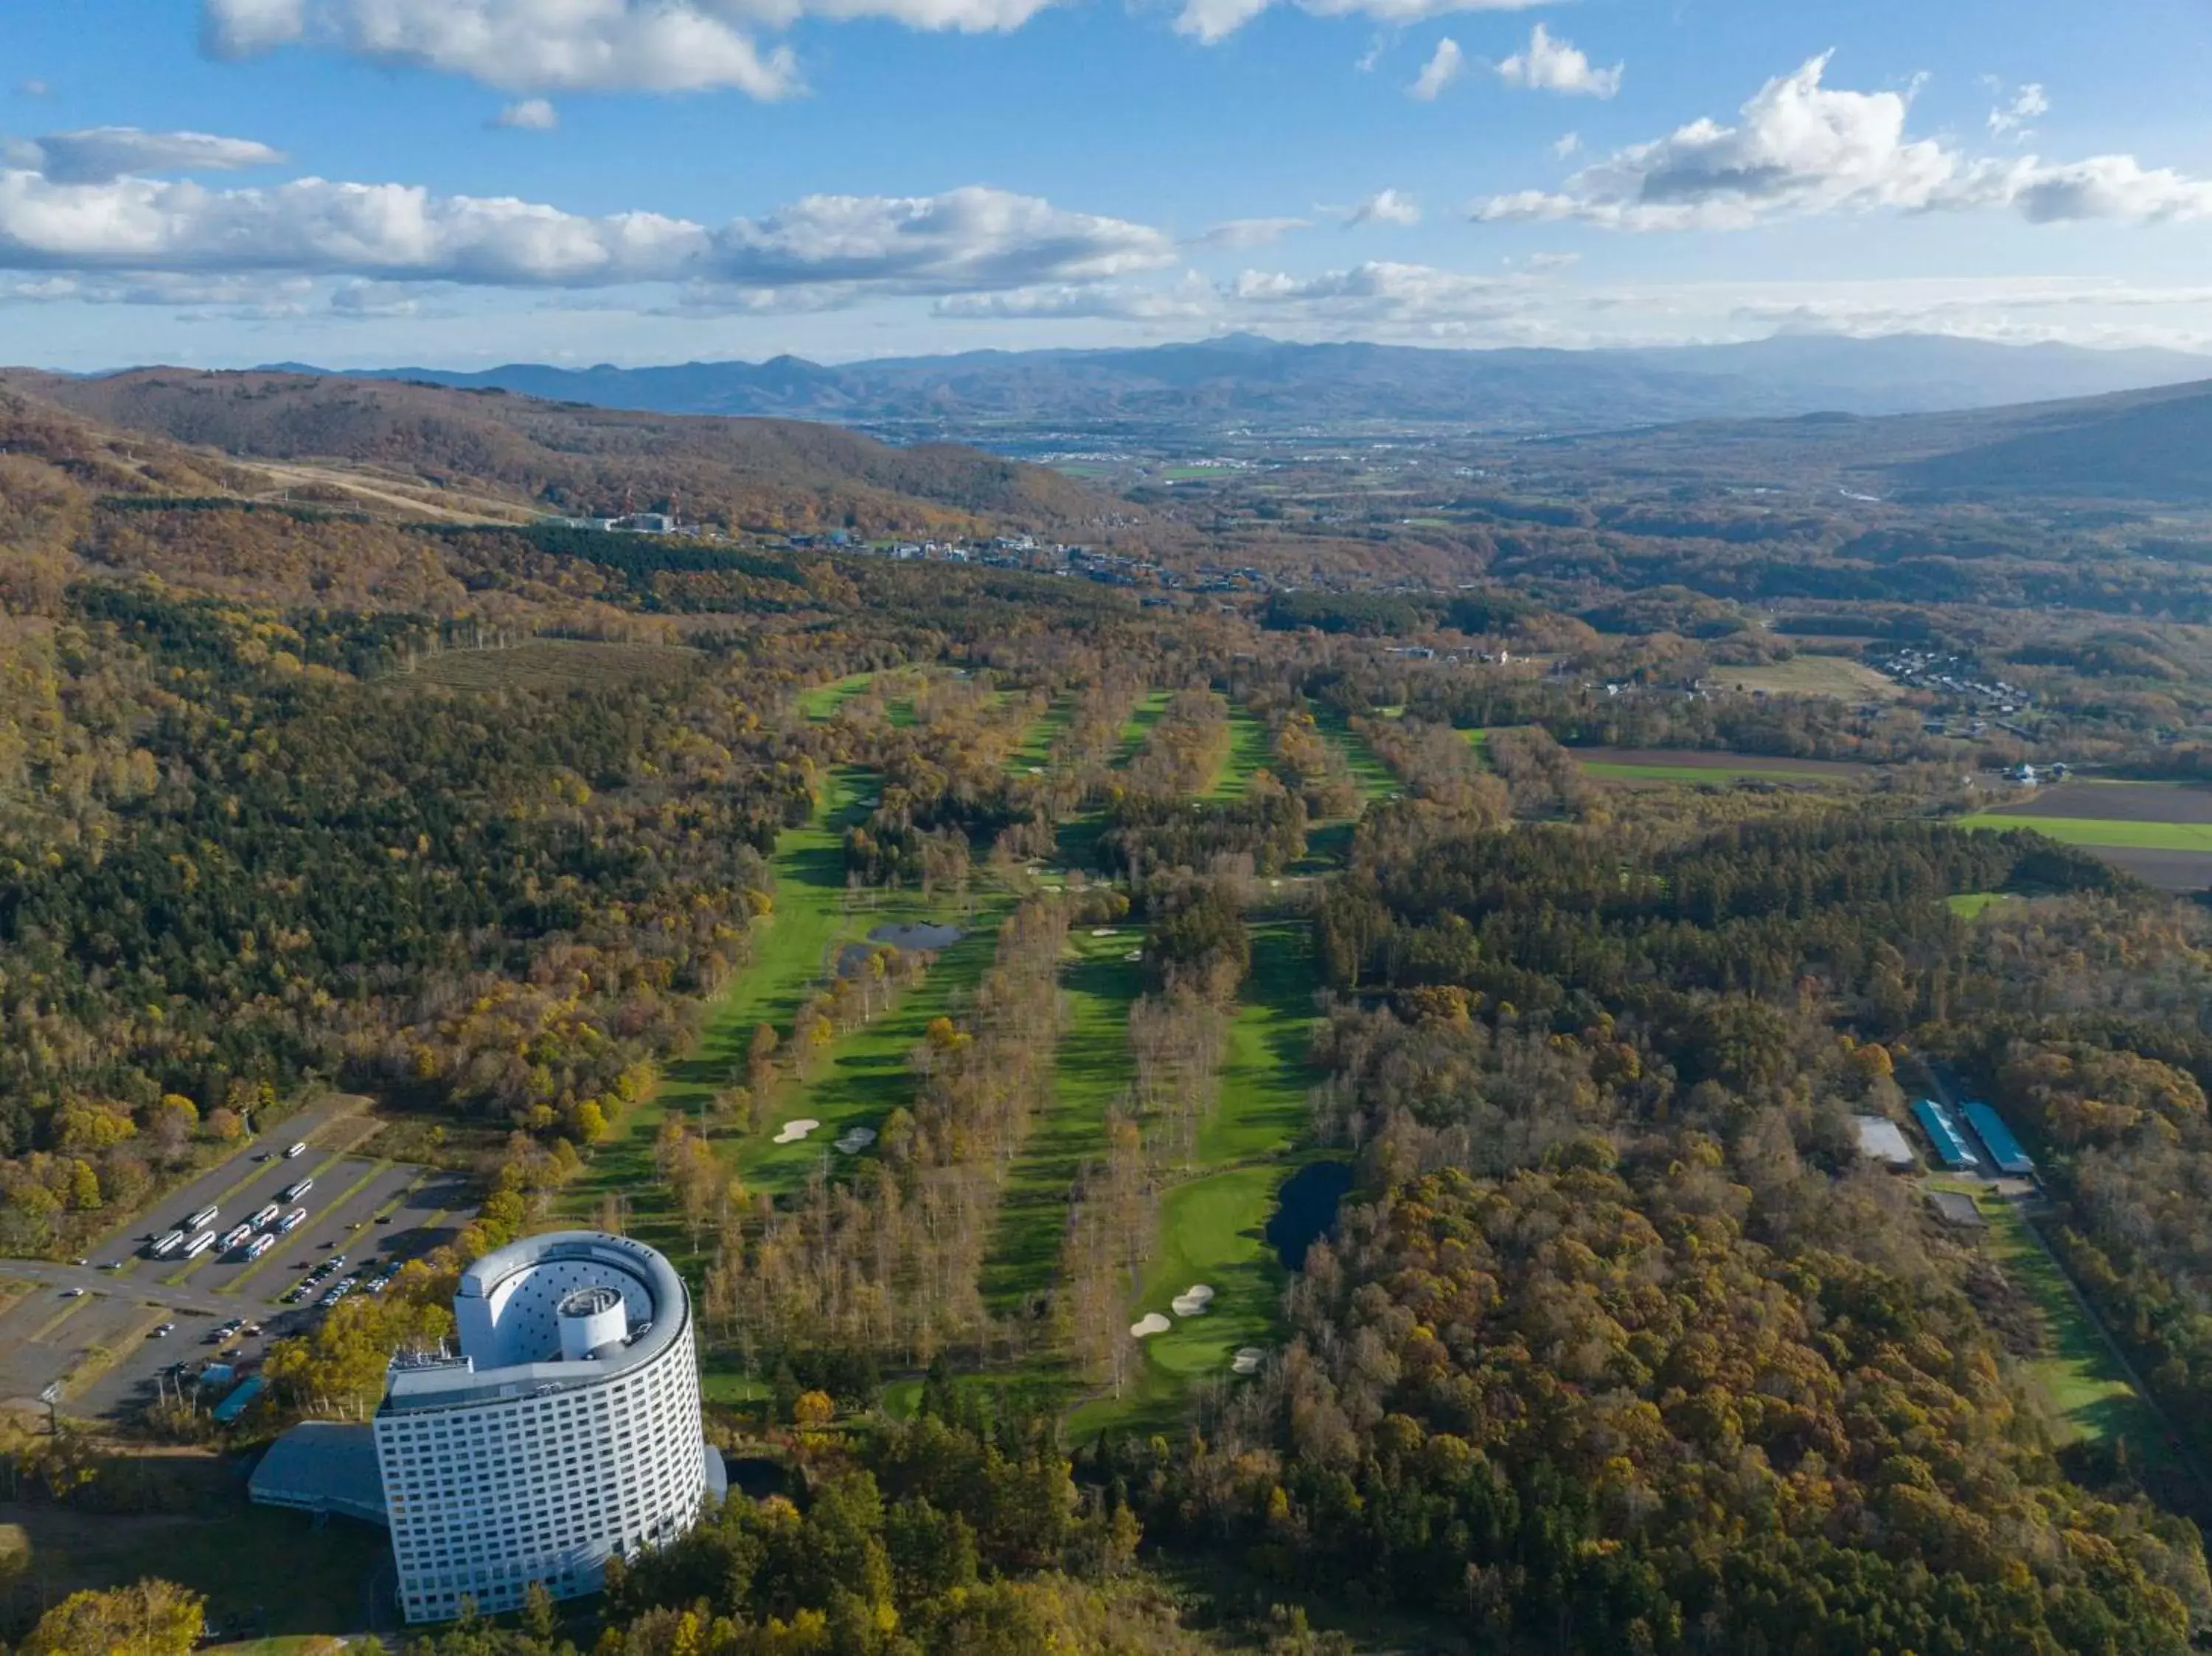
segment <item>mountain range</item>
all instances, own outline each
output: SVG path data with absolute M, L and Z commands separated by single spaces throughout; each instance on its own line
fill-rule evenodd
M 707 361 L 658 367 L 568 368 L 526 362 L 471 372 L 420 367 L 345 371 L 343 375 L 512 391 L 556 401 L 669 414 L 765 416 L 831 422 L 910 438 L 933 433 L 984 438 L 1009 427 L 1051 429 L 1054 434 L 1195 434 L 1238 427 L 1283 432 L 1447 427 L 1526 433 L 1588 431 L 1710 418 L 1922 413 L 2078 397 L 2212 378 L 2212 357 L 2154 349 L 2102 350 L 2056 344 L 2013 346 L 1940 336 L 1784 336 L 1753 343 L 1634 349 L 1436 349 L 1362 343 L 1302 344 L 1233 334 L 1204 342 L 1127 349 L 996 351 L 822 365 L 787 355 L 764 362 Z M 286 373 L 331 373 L 303 364 L 283 364 Z

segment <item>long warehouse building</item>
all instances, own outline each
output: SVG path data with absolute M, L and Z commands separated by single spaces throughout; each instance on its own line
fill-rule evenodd
M 484 1256 L 463 1275 L 454 1304 L 460 1355 L 396 1360 L 373 1426 L 404 1614 L 410 1623 L 454 1618 L 469 1601 L 488 1615 L 518 1607 L 533 1581 L 561 1598 L 599 1589 L 609 1556 L 631 1557 L 680 1537 L 725 1483 L 720 1455 L 702 1440 L 694 1333 L 688 1292 L 673 1266 L 655 1250 L 626 1238 L 585 1231 L 533 1236 Z

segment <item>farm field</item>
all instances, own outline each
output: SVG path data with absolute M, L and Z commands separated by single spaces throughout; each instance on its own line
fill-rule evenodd
M 2106 860 L 2154 886 L 2176 892 L 2201 890 L 2212 884 L 2212 789 L 2187 783 L 2075 780 L 2045 788 L 2031 799 L 1962 819 L 1963 827 L 1990 830 L 2031 829 L 2063 842 L 2097 852 Z
M 1854 701 L 1896 699 L 1903 693 L 1895 681 L 1856 661 L 1843 657 L 1799 655 L 1789 660 L 1760 666 L 1714 668 L 1708 676 L 1712 682 L 1729 689 L 1742 692 L 1830 697 Z
M 2118 822 L 2212 825 L 2212 787 L 2187 783 L 2094 780 L 2069 780 L 2040 790 L 2032 800 L 2006 807 L 2003 815 Z
M 1691 749 L 1644 749 L 1589 748 L 1571 749 L 1583 772 L 1596 779 L 1613 780 L 1729 783 L 1747 777 L 1831 782 L 1860 779 L 1871 773 L 1873 767 L 1861 763 Z
M 1964 819 L 1961 827 L 1990 831 L 2029 829 L 2061 842 L 2081 846 L 2212 853 L 2212 823 L 2071 817 L 2009 810 L 1984 813 Z

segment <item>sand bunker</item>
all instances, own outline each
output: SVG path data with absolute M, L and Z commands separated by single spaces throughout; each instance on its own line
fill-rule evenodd
M 1141 1339 L 1167 1331 L 1174 1325 L 1170 1319 L 1158 1313 L 1147 1314 L 1131 1325 L 1130 1333 L 1133 1338 Z
M 1132 963 L 1141 962 L 1145 957 L 1143 950 L 1138 949 L 1128 952 L 1124 957 L 1125 961 Z
M 1267 1356 L 1263 1348 L 1249 1346 L 1237 1350 L 1231 1361 L 1232 1372 L 1239 1375 L 1251 1375 L 1257 1372 Z
M 1093 929 L 1090 935 L 1095 938 L 1111 938 L 1119 935 L 1115 929 L 1109 927 Z
M 817 1119 L 802 1118 L 786 1122 L 772 1142 L 777 1144 L 786 1144 L 804 1140 L 821 1125 Z
M 864 1126 L 854 1126 L 835 1141 L 835 1148 L 842 1153 L 849 1156 L 856 1154 L 874 1143 L 878 1136 L 876 1130 Z
M 1194 1284 L 1171 1301 L 1171 1307 L 1177 1317 L 1189 1318 L 1206 1314 L 1214 1296 L 1214 1290 L 1206 1284 Z

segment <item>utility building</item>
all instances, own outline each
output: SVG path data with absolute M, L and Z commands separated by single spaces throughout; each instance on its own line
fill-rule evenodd
M 453 1619 L 469 1600 L 486 1614 L 518 1608 L 530 1583 L 541 1583 L 557 1598 L 598 1590 L 609 1556 L 631 1557 L 680 1537 L 726 1483 L 720 1457 L 702 1439 L 691 1310 L 681 1277 L 660 1253 L 629 1238 L 568 1231 L 530 1238 L 486 1255 L 464 1273 L 454 1304 L 461 1355 L 396 1360 L 373 1428 L 404 1617 L 410 1623 Z

